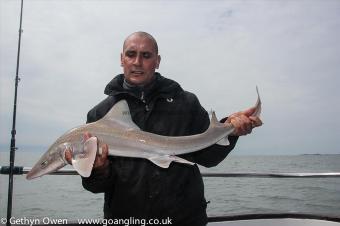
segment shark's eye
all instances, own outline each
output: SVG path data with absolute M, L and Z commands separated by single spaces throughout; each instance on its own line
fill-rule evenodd
M 41 163 L 41 168 L 45 168 L 47 166 L 48 162 L 48 160 L 46 160 Z

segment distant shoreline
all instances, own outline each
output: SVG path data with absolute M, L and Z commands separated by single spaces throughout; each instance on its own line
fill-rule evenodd
M 340 153 L 338 154 L 335 153 L 331 154 L 326 154 L 316 153 L 314 154 L 300 154 L 300 156 L 306 156 L 311 155 L 315 156 L 328 155 L 340 155 Z

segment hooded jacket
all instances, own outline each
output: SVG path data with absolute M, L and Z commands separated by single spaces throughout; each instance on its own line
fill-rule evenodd
M 207 221 L 206 208 L 207 204 L 204 195 L 204 184 L 198 166 L 172 162 L 168 169 L 160 168 L 147 159 L 109 156 L 109 165 L 105 171 L 93 171 L 89 178 L 81 178 L 84 188 L 95 193 L 104 192 L 104 219 L 127 219 L 131 217 L 135 219 L 156 219 L 162 220 L 170 218 L 172 225 L 205 225 Z M 210 121 L 208 113 L 200 104 L 195 95 L 182 89 L 179 84 L 156 73 L 152 84 L 144 88 L 124 88 L 124 75 L 120 74 L 110 81 L 103 92 L 109 96 L 88 112 L 87 119 L 88 123 L 101 119 L 112 107 L 115 103 L 122 99 L 126 100 L 129 106 L 132 119 L 141 130 L 165 136 L 182 136 L 198 134 L 204 132 L 209 126 Z M 200 151 L 179 156 L 206 167 L 215 166 L 223 160 L 235 146 L 238 137 L 229 136 L 230 146 L 213 145 Z

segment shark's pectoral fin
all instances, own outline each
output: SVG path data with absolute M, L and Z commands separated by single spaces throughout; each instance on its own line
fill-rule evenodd
M 184 159 L 177 156 L 171 156 L 169 157 L 173 160 L 171 161 L 187 164 L 192 165 L 196 164 L 194 163 Z
M 83 151 L 73 155 L 72 164 L 74 168 L 81 176 L 85 177 L 89 177 L 91 174 L 97 151 L 97 139 L 96 137 L 92 137 L 85 141 L 84 145 L 84 149 Z
M 148 158 L 150 161 L 159 166 L 163 168 L 168 168 L 172 161 L 182 163 L 193 165 L 196 163 L 193 163 L 177 156 L 163 155 L 161 156 L 157 156 Z
M 152 157 L 148 158 L 149 160 L 158 166 L 164 168 L 168 168 L 170 164 L 173 161 L 167 156 L 154 156 L 156 157 Z
M 226 146 L 230 145 L 230 143 L 228 139 L 228 136 L 224 138 L 223 137 L 220 141 L 219 140 L 216 144 L 224 146 Z

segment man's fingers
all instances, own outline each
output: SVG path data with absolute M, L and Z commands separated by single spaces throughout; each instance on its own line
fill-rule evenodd
M 108 155 L 108 146 L 109 145 L 105 144 L 103 146 L 102 144 L 102 148 L 101 146 L 102 150 L 101 159 L 105 161 L 107 159 Z
M 252 116 L 252 114 L 254 114 L 256 110 L 256 107 L 252 107 L 250 108 L 245 110 L 241 112 L 243 114 L 248 117 Z
M 241 115 L 240 118 L 241 122 L 241 126 L 244 133 L 247 134 L 251 133 L 253 127 L 252 126 L 252 122 L 249 118 L 244 115 Z
M 258 127 L 262 125 L 263 124 L 262 120 L 258 117 L 250 116 L 249 119 L 251 120 L 253 127 Z
M 256 111 L 256 107 L 252 107 L 243 111 L 237 112 L 232 114 L 228 117 L 227 122 L 229 122 L 230 123 L 232 119 L 232 118 L 237 117 L 239 117 L 243 115 L 247 117 L 251 117 L 254 112 Z
M 94 164 L 93 168 L 98 169 L 105 168 L 108 164 L 108 151 L 109 149 L 107 144 L 103 144 L 101 147 L 102 152 L 100 153 L 102 154 L 97 154 Z
M 226 121 L 226 122 L 231 123 L 231 121 L 241 115 L 241 112 L 238 112 L 234 113 L 229 116 L 228 117 Z
M 65 154 L 65 158 L 68 163 L 72 165 L 72 153 L 70 149 L 66 149 Z
M 253 125 L 252 127 L 253 122 L 246 116 L 245 115 L 241 115 L 237 117 L 235 116 L 231 117 L 230 123 L 234 126 L 235 130 L 233 133 L 235 135 L 239 136 L 246 135 L 252 132 Z
M 88 132 L 85 132 L 83 135 L 85 141 L 91 137 L 93 136 Z
M 226 122 L 230 123 L 234 126 L 235 130 L 232 134 L 238 136 L 246 135 L 251 133 L 253 128 L 261 126 L 263 124 L 261 120 L 258 116 L 252 116 L 252 115 L 256 110 L 255 106 L 244 111 L 235 113 L 229 116 Z
M 233 125 L 235 129 L 233 133 L 233 135 L 234 135 L 238 136 L 243 135 L 242 129 L 241 126 L 241 120 L 237 117 L 233 117 L 231 120 L 231 124 Z

